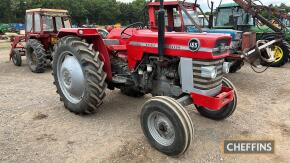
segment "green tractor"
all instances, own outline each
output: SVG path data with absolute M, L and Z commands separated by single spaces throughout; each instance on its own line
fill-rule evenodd
M 6 31 L 7 33 L 9 29 L 9 25 L 7 24 L 0 24 L 0 35 L 2 35 L 6 33 Z
M 252 34 L 256 35 L 256 40 L 265 40 L 270 41 L 281 37 L 281 41 L 276 43 L 272 48 L 274 54 L 275 60 L 271 65 L 273 67 L 278 67 L 282 66 L 288 62 L 290 53 L 290 33 L 289 20 L 287 19 L 283 21 L 280 20 L 276 25 L 274 21 L 266 20 L 265 18 L 258 14 L 257 10 L 253 10 L 247 11 L 237 3 L 226 3 L 228 4 L 223 4 L 218 7 L 216 11 L 215 26 L 214 28 L 219 29 L 232 29 L 242 31 L 243 33 L 248 32 Z M 265 23 L 261 23 L 260 19 L 261 20 Z M 265 6 L 262 7 L 266 8 Z M 285 26 L 288 25 L 288 27 Z

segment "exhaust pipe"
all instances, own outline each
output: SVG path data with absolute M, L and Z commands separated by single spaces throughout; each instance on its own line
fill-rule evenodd
M 164 0 L 160 0 L 160 7 L 158 13 L 158 55 L 161 59 L 164 55 L 164 50 L 165 34 L 165 22 L 164 18 L 165 16 L 164 3 L 163 5 Z

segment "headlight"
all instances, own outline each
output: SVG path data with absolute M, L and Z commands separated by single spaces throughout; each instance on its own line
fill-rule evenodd
M 229 73 L 231 64 L 230 62 L 224 62 L 223 65 L 223 73 L 227 73 L 225 74 Z
M 206 67 L 201 67 L 201 76 L 207 78 L 213 79 L 216 78 L 217 74 L 217 68 L 214 66 L 208 66 Z

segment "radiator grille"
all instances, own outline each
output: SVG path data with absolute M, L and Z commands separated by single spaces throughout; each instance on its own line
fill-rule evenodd
M 225 59 L 221 59 L 217 60 L 193 60 L 193 84 L 195 89 L 205 90 L 209 90 L 215 88 L 220 85 L 222 84 L 222 80 L 223 74 L 222 68 L 224 60 Z M 216 78 L 212 79 L 202 77 L 201 74 L 201 67 L 205 67 L 207 66 L 216 66 L 217 68 L 217 74 Z

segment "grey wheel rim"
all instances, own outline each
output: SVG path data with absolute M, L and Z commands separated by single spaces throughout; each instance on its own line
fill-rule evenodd
M 154 140 L 160 144 L 164 146 L 169 146 L 174 142 L 175 136 L 175 131 L 172 123 L 165 114 L 160 112 L 155 111 L 151 113 L 150 112 L 147 123 L 149 131 Z
M 71 52 L 66 51 L 62 53 L 61 53 L 60 57 L 57 63 L 57 75 L 59 84 L 63 94 L 70 102 L 75 104 L 79 103 L 82 99 L 84 95 L 85 87 L 85 83 L 84 74 L 81 66 L 77 59 Z

